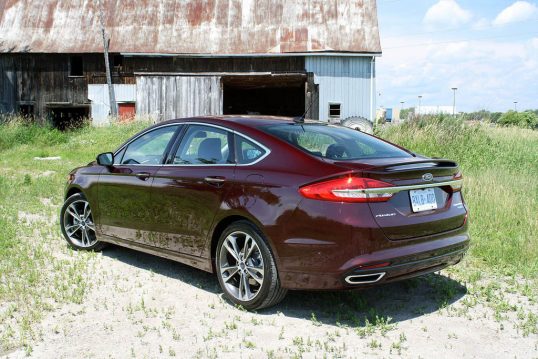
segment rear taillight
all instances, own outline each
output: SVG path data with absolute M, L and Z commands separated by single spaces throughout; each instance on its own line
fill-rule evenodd
M 463 182 L 463 178 L 462 173 L 458 171 L 455 175 L 454 173 L 453 180 L 456 181 L 460 181 L 451 185 L 452 189 L 454 192 L 459 191 L 461 190 Z
M 393 187 L 391 184 L 373 179 L 348 176 L 329 180 L 301 187 L 298 191 L 305 197 L 311 199 L 328 201 L 360 203 L 369 202 L 383 202 L 387 201 L 392 197 L 393 193 L 385 193 L 381 192 L 371 193 L 366 189 Z

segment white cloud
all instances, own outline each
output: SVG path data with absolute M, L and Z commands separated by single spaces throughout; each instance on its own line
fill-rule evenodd
M 518 22 L 528 20 L 535 16 L 538 12 L 538 7 L 530 2 L 524 1 L 516 1 L 515 3 L 509 6 L 500 12 L 494 20 L 493 24 L 497 26 L 505 25 L 514 22 Z
M 423 20 L 423 21 L 429 28 L 450 27 L 455 27 L 467 23 L 471 20 L 472 16 L 471 12 L 462 8 L 455 0 L 441 0 L 428 9 Z
M 405 101 L 405 107 L 418 105 L 417 94 L 423 94 L 422 102 L 424 106 L 450 105 L 453 101 L 451 87 L 458 86 L 458 107 L 465 111 L 478 110 L 484 108 L 492 110 L 505 110 L 513 106 L 512 102 L 516 97 L 522 107 L 535 109 L 538 105 L 535 94 L 532 90 L 538 77 L 538 37 L 522 41 L 509 42 L 490 40 L 470 40 L 446 44 L 433 41 L 429 45 L 413 46 L 396 48 L 395 45 L 419 43 L 425 41 L 414 37 L 401 36 L 388 40 L 382 56 L 378 61 L 378 79 L 377 88 L 383 95 L 378 104 L 387 107 L 400 107 L 400 101 Z
M 474 22 L 472 26 L 473 30 L 481 31 L 490 28 L 491 26 L 490 22 L 485 18 L 480 18 L 479 20 L 475 21 Z

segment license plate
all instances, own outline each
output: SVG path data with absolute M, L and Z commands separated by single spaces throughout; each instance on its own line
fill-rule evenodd
M 433 188 L 425 188 L 427 189 L 414 190 L 410 190 L 410 198 L 413 212 L 418 212 L 430 210 L 437 209 L 437 204 L 436 199 L 435 192 Z

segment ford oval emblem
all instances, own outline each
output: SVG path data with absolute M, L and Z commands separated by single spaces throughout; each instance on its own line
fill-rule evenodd
M 433 175 L 430 173 L 425 173 L 422 177 L 423 180 L 426 181 L 432 181 L 433 179 Z

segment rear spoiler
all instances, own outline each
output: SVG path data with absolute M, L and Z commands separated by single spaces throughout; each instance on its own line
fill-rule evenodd
M 373 170 L 377 171 L 379 170 L 389 172 L 396 172 L 414 170 L 418 170 L 431 168 L 446 169 L 454 169 L 458 168 L 458 164 L 454 161 L 443 159 L 426 159 L 420 160 L 407 162 L 398 164 L 391 164 L 384 166 L 377 166 L 369 170 L 369 171 Z

